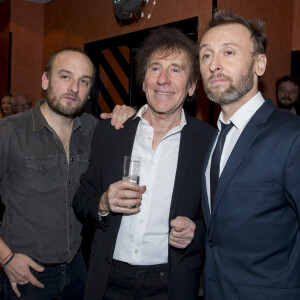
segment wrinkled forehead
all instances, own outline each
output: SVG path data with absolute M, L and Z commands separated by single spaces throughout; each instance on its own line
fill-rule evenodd
M 147 62 L 147 66 L 148 66 L 156 62 L 163 60 L 167 61 L 171 64 L 179 65 L 186 68 L 188 70 L 191 64 L 190 59 L 186 51 L 182 49 L 176 48 L 173 49 L 159 49 L 153 52 L 150 56 Z
M 243 25 L 236 23 L 224 24 L 213 27 L 206 32 L 201 39 L 200 44 L 200 50 L 204 48 L 210 48 L 219 47 L 223 45 L 233 44 L 247 47 L 253 49 L 253 42 L 251 38 L 251 33 L 247 27 Z

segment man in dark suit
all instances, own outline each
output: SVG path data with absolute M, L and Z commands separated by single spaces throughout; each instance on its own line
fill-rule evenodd
M 300 208 L 300 189 L 299 185 L 300 171 L 300 119 L 277 108 L 268 100 L 264 100 L 258 89 L 258 78 L 264 74 L 266 66 L 266 50 L 267 40 L 263 32 L 264 24 L 259 21 L 255 23 L 230 12 L 217 11 L 199 45 L 200 68 L 205 90 L 210 100 L 220 104 L 221 110 L 218 122 L 219 130 L 226 127 L 221 122 L 233 127 L 228 131 L 224 142 L 225 135 L 223 130 L 212 144 L 204 178 L 203 212 L 207 229 L 206 256 L 204 276 L 204 293 L 207 300 L 279 300 L 286 299 L 293 300 L 300 299 L 300 234 L 299 230 Z M 210 169 L 211 164 L 218 167 L 217 185 L 214 176 L 216 168 Z M 217 157 L 221 160 L 216 165 Z
M 154 299 L 158 300 L 171 299 L 196 299 L 201 263 L 201 251 L 204 245 L 204 228 L 199 218 L 201 192 L 201 171 L 208 148 L 215 134 L 215 129 L 204 123 L 185 114 L 183 108 L 186 97 L 194 94 L 199 70 L 195 45 L 182 33 L 176 29 L 161 28 L 151 33 L 143 43 L 137 55 L 137 78 L 142 87 L 147 99 L 147 104 L 140 109 L 136 116 L 124 123 L 124 129 L 117 131 L 108 123 L 104 121 L 97 126 L 93 137 L 91 159 L 88 170 L 81 178 L 81 185 L 75 196 L 73 204 L 76 213 L 80 219 L 89 220 L 97 225 L 91 252 L 85 299 Z M 139 157 L 142 161 L 140 181 L 140 185 L 122 179 L 122 165 L 125 154 Z

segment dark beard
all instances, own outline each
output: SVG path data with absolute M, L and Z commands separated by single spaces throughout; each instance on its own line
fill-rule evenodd
M 61 105 L 60 100 L 54 95 L 53 94 L 51 85 L 49 85 L 48 89 L 47 89 L 45 98 L 46 98 L 47 103 L 51 110 L 58 114 L 62 116 L 69 117 L 74 117 L 74 116 L 79 114 L 82 110 L 85 102 L 83 100 L 82 104 L 75 107 L 70 105 Z M 73 94 L 65 94 L 61 96 L 60 97 L 60 98 L 68 96 L 75 98 L 80 104 L 80 100 L 78 96 Z
M 295 103 L 296 102 L 291 103 L 293 102 L 290 102 L 286 104 L 279 101 L 278 100 L 277 98 L 277 104 L 279 108 L 289 110 L 294 107 Z
M 252 61 L 251 65 L 247 73 L 240 77 L 236 85 L 233 85 L 232 80 L 230 77 L 220 74 L 216 76 L 210 76 L 208 83 L 212 78 L 217 77 L 225 78 L 230 81 L 230 85 L 225 91 L 221 92 L 217 91 L 219 87 L 213 88 L 208 88 L 208 84 L 204 84 L 204 89 L 208 98 L 212 101 L 222 106 L 237 101 L 249 92 L 252 88 L 254 83 L 253 74 L 253 69 L 254 61 Z

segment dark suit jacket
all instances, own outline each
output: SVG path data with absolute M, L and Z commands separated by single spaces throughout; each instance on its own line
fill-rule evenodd
M 300 234 L 299 230 L 300 206 L 300 122 L 299 117 L 276 108 L 270 101 L 266 100 L 249 122 L 242 133 L 227 162 L 219 180 L 211 216 L 208 207 L 207 192 L 203 188 L 203 212 L 207 229 L 207 234 L 204 288 L 206 299 L 211 300 L 300 300 Z
M 131 154 L 137 127 L 140 119 L 129 119 L 124 125 L 124 129 L 118 131 L 113 128 L 109 122 L 103 121 L 96 127 L 93 140 L 90 165 L 87 171 L 81 178 L 81 186 L 77 192 L 73 202 L 75 213 L 82 219 L 91 220 L 98 225 L 92 245 L 85 298 L 89 300 L 102 299 L 107 286 L 116 239 L 121 221 L 122 215 L 111 213 L 104 222 L 98 223 L 98 206 L 101 195 L 107 190 L 110 184 L 122 179 L 122 172 L 123 156 Z M 200 268 L 202 263 L 201 258 L 201 251 L 204 247 L 204 224 L 198 219 L 201 202 L 201 174 L 206 153 L 216 131 L 210 126 L 199 120 L 186 116 L 188 124 L 182 129 L 177 169 L 169 217 L 169 221 L 178 216 L 184 216 L 197 221 L 196 237 L 187 249 L 181 250 L 169 247 L 169 299 L 195 299 L 198 288 Z

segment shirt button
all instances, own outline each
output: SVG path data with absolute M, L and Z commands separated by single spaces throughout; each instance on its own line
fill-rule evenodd
M 105 258 L 105 262 L 108 264 L 110 264 L 110 259 L 109 258 Z
M 143 223 L 143 220 L 140 220 L 140 223 Z
M 72 227 L 72 225 L 69 225 L 70 230 Z
M 211 247 L 214 247 L 214 242 L 211 240 L 210 239 L 208 243 L 209 247 L 213 248 Z
M 148 137 L 148 140 L 152 140 L 152 138 L 150 137 Z
M 40 170 L 43 171 L 44 171 L 44 166 L 40 166 Z
M 68 184 L 71 184 L 71 181 L 69 179 Z
M 74 158 L 72 156 L 71 161 L 74 161 Z
M 72 204 L 70 201 L 68 204 L 71 208 Z
M 138 249 L 136 249 L 135 251 L 136 255 L 138 253 Z

